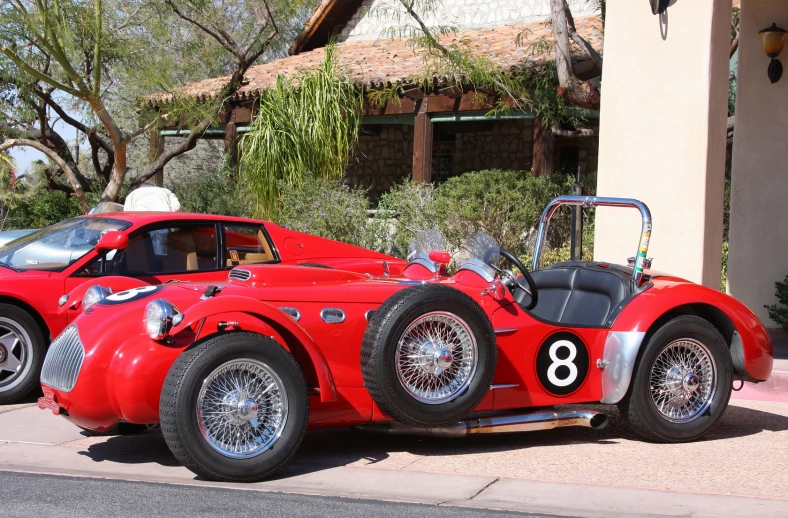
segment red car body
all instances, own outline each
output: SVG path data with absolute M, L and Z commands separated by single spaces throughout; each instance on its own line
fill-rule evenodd
M 312 391 L 309 422 L 311 428 L 349 426 L 390 419 L 378 410 L 364 385 L 360 369 L 360 345 L 366 328 L 366 313 L 379 307 L 390 295 L 408 287 L 412 279 L 451 286 L 468 294 L 486 311 L 495 330 L 499 354 L 493 385 L 502 387 L 491 390 L 476 411 L 499 410 L 601 401 L 616 403 L 629 379 L 620 384 L 613 379 L 613 369 L 601 369 L 594 363 L 598 360 L 612 362 L 610 342 L 616 333 L 647 333 L 662 316 L 673 313 L 704 314 L 731 332 L 730 338 L 741 351 L 743 360 L 735 368 L 738 379 L 765 381 L 770 375 L 773 359 L 769 335 L 755 315 L 730 296 L 669 276 L 652 277 L 653 285 L 625 306 L 612 326 L 584 327 L 557 325 L 536 319 L 516 305 L 509 295 L 501 301 L 484 292 L 490 283 L 467 270 L 452 276 L 434 276 L 418 264 L 410 266 L 403 277 L 375 278 L 344 271 L 281 266 L 243 267 L 252 274 L 248 281 L 229 280 L 216 296 L 201 300 L 207 285 L 187 283 L 167 286 L 155 295 L 184 310 L 185 320 L 172 330 L 173 344 L 150 340 L 140 322 L 150 297 L 120 305 L 97 304 L 91 313 L 80 316 L 75 322 L 86 351 L 79 377 L 72 391 L 65 392 L 43 384 L 44 391 L 52 396 L 58 411 L 80 427 L 108 431 L 119 421 L 150 424 L 159 422 L 159 403 L 163 382 L 173 363 L 186 348 L 207 337 L 222 332 L 222 322 L 237 322 L 237 328 L 273 337 L 296 357 Z M 545 390 L 537 377 L 535 355 L 546 338 L 560 331 L 576 334 L 587 347 L 591 361 L 584 384 L 570 395 L 559 397 Z M 325 323 L 320 316 L 321 310 L 334 307 L 344 310 L 347 319 L 341 324 Z M 291 306 L 300 312 L 301 318 L 297 323 L 278 308 Z
M 47 343 L 51 337 L 57 336 L 81 311 L 80 300 L 89 286 L 99 283 L 116 292 L 142 285 L 156 285 L 169 282 L 224 280 L 235 261 L 230 256 L 240 250 L 261 247 L 258 239 L 267 241 L 266 254 L 258 254 L 248 261 L 254 263 L 256 257 L 269 266 L 317 263 L 325 266 L 379 275 L 383 273 L 384 267 L 395 274 L 402 271 L 404 261 L 354 246 L 286 229 L 269 222 L 248 219 L 210 215 L 181 213 L 126 212 L 86 216 L 76 220 L 109 221 L 116 222 L 122 228 L 121 233 L 133 240 L 153 227 L 192 228 L 195 238 L 213 242 L 214 259 L 194 261 L 193 270 L 148 272 L 144 271 L 121 275 L 99 271 L 94 266 L 108 250 L 92 249 L 59 271 L 43 271 L 45 264 L 32 264 L 31 268 L 17 271 L 10 268 L 0 268 L 0 303 L 20 308 L 34 319 Z M 247 234 L 232 231 L 239 228 L 249 229 Z M 60 298 L 67 294 L 70 298 L 67 304 Z M 35 233 L 22 239 L 35 239 Z

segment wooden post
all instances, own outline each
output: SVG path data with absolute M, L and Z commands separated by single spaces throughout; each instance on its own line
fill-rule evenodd
M 230 153 L 230 163 L 233 170 L 235 171 L 238 166 L 238 137 L 237 124 L 232 117 L 231 121 L 226 124 L 225 129 L 225 153 Z
M 412 179 L 415 181 L 421 181 L 427 183 L 431 183 L 432 165 L 433 125 L 427 112 L 429 99 L 425 98 L 420 101 L 420 105 L 414 121 L 414 138 Z
M 536 117 L 534 125 L 533 160 L 533 171 L 534 175 L 552 174 L 554 169 L 554 136 L 550 128 L 543 125 L 540 119 Z
M 150 145 L 149 158 L 151 163 L 158 158 L 163 153 L 164 147 L 164 137 L 162 137 L 160 131 L 156 129 L 151 129 L 150 134 Z M 163 175 L 164 171 L 162 167 L 154 173 L 153 180 L 154 184 L 161 187 L 163 184 L 164 177 Z

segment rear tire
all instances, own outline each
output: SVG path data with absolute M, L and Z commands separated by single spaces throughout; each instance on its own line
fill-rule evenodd
M 432 427 L 455 423 L 470 414 L 488 392 L 496 366 L 497 352 L 494 331 L 485 313 L 473 299 L 458 290 L 449 287 L 427 284 L 403 290 L 390 298 L 372 315 L 363 339 L 361 353 L 361 366 L 365 387 L 382 411 L 401 422 L 415 427 Z
M 300 368 L 292 356 L 273 339 L 251 332 L 233 332 L 212 337 L 184 352 L 172 366 L 164 383 L 160 401 L 160 416 L 162 433 L 173 455 L 190 470 L 208 480 L 239 482 L 254 482 L 266 478 L 294 455 L 304 436 L 308 422 L 309 406 L 306 384 Z
M 17 402 L 23 398 L 39 385 L 39 380 L 45 354 L 46 342 L 42 332 L 34 318 L 26 311 L 12 304 L 0 304 L 0 405 L 11 404 Z
M 727 407 L 731 394 L 733 369 L 728 346 L 718 329 L 706 320 L 696 316 L 685 315 L 674 318 L 658 329 L 646 342 L 628 393 L 619 405 L 620 413 L 628 422 L 634 432 L 649 440 L 657 442 L 684 442 L 696 440 L 705 434 L 719 419 Z

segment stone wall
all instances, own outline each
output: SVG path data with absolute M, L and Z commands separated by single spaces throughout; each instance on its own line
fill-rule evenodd
M 533 120 L 523 119 L 488 123 L 489 129 L 482 131 L 463 131 L 462 124 L 458 125 L 455 140 L 454 165 L 454 175 L 485 169 L 497 169 L 530 170 L 532 165 L 533 135 Z
M 542 21 L 550 16 L 549 0 L 523 0 L 516 2 L 509 0 L 444 0 L 436 11 L 423 17 L 428 26 L 443 25 L 453 26 L 463 29 L 479 27 Z M 398 0 L 365 0 L 363 5 L 355 14 L 339 35 L 338 41 L 347 41 L 371 39 L 379 39 L 386 29 L 412 23 L 405 15 L 398 22 L 379 8 L 397 8 Z M 590 0 L 568 0 L 574 16 L 594 15 L 594 2 Z
M 405 125 L 395 125 L 375 126 L 363 126 L 356 155 L 346 169 L 346 181 L 351 186 L 369 189 L 371 199 L 376 200 L 394 185 L 411 176 L 412 168 L 413 136 L 413 126 Z

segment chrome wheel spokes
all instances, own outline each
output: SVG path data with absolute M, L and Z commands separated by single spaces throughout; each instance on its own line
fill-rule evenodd
M 712 355 L 706 346 L 700 342 L 689 339 L 680 339 L 667 344 L 654 361 L 650 373 L 650 392 L 653 403 L 664 419 L 676 423 L 685 423 L 693 421 L 699 417 L 708 409 L 715 394 L 717 377 L 716 366 Z
M 29 360 L 32 356 L 32 344 L 29 337 L 25 331 L 12 320 L 0 317 L 0 390 L 16 385 Z
M 452 400 L 462 393 L 470 384 L 476 371 L 478 360 L 477 343 L 468 325 L 456 315 L 446 312 L 431 312 L 421 316 L 409 325 L 402 335 L 397 345 L 395 361 L 399 381 L 408 393 L 415 399 L 421 402 L 431 404 L 441 404 Z
M 230 458 L 250 458 L 265 452 L 278 440 L 285 426 L 288 414 L 288 407 L 286 390 L 282 381 L 272 368 L 259 361 L 251 359 L 241 359 L 228 362 L 220 366 L 205 378 L 197 399 L 197 419 L 203 436 L 213 449 Z

